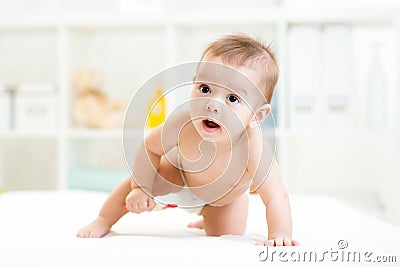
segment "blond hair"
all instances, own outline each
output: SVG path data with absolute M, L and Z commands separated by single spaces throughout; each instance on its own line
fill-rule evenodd
M 244 34 L 240 33 L 241 34 L 233 34 L 224 36 L 208 45 L 208 46 L 203 53 L 201 59 L 202 60 L 207 56 L 221 57 L 224 62 L 230 65 L 238 67 L 245 66 L 256 71 L 260 74 L 259 81 L 254 81 L 263 93 L 267 102 L 270 103 L 279 75 L 279 69 L 274 55 L 271 50 L 270 45 L 265 45 L 261 40 L 252 38 Z

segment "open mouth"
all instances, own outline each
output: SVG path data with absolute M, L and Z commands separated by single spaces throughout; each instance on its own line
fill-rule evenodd
M 220 128 L 220 126 L 215 122 L 208 119 L 204 120 L 203 121 L 203 127 L 205 130 L 205 131 L 210 133 L 214 132 Z

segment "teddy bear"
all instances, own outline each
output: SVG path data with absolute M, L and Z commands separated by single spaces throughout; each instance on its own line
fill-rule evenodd
M 72 110 L 74 122 L 77 126 L 93 128 L 113 128 L 122 127 L 123 123 L 123 112 L 126 106 L 123 102 L 112 100 L 102 91 L 100 89 L 100 78 L 98 73 L 90 69 L 78 69 L 73 73 L 72 82 L 74 88 L 76 92 L 76 96 L 73 105 Z

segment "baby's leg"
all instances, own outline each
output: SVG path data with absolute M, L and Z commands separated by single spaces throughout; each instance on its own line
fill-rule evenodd
M 93 222 L 79 230 L 77 234 L 78 237 L 92 238 L 101 237 L 108 233 L 110 230 L 112 225 L 116 223 L 121 217 L 127 213 L 123 208 L 125 204 L 126 195 L 127 196 L 131 190 L 131 179 L 130 177 L 126 179 L 113 190 L 108 197 L 102 207 L 97 218 Z
M 204 207 L 201 214 L 203 215 L 204 219 L 202 225 L 205 231 L 208 236 L 217 236 L 229 234 L 230 235 L 241 235 L 245 234 L 248 211 L 248 206 L 249 200 L 247 194 L 243 194 L 242 196 L 226 206 L 218 207 L 208 205 Z

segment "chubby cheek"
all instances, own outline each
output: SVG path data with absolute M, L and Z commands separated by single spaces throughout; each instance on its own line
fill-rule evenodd
M 203 121 L 205 117 L 204 107 L 205 103 L 201 103 L 205 101 L 201 101 L 201 98 L 191 98 L 190 105 L 190 116 L 193 124 L 196 129 L 199 133 L 202 132 L 203 125 Z
M 242 107 L 234 107 L 231 109 L 230 120 L 234 120 L 237 122 L 235 123 L 240 123 L 245 126 L 249 123 L 251 119 L 253 114 L 249 107 L 245 106 L 240 106 Z
M 192 121 L 193 125 L 197 131 L 197 132 L 201 133 L 203 130 L 202 131 L 203 127 L 203 123 L 202 119 L 197 118 L 199 119 L 192 118 Z
M 195 99 L 201 98 L 203 96 L 199 91 L 199 90 L 198 86 L 194 85 L 191 90 L 190 99 L 190 100 Z
M 242 114 L 239 114 L 232 111 L 231 113 L 226 116 L 224 116 L 223 122 L 225 127 L 229 134 L 233 136 L 242 133 L 246 128 L 249 122 L 250 121 L 248 116 L 242 116 Z
M 205 108 L 206 105 L 208 100 L 204 98 L 201 98 L 191 97 L 190 106 L 190 110 L 191 118 L 194 119 L 198 118 L 199 117 L 203 117 L 206 115 L 205 112 L 206 109 Z

